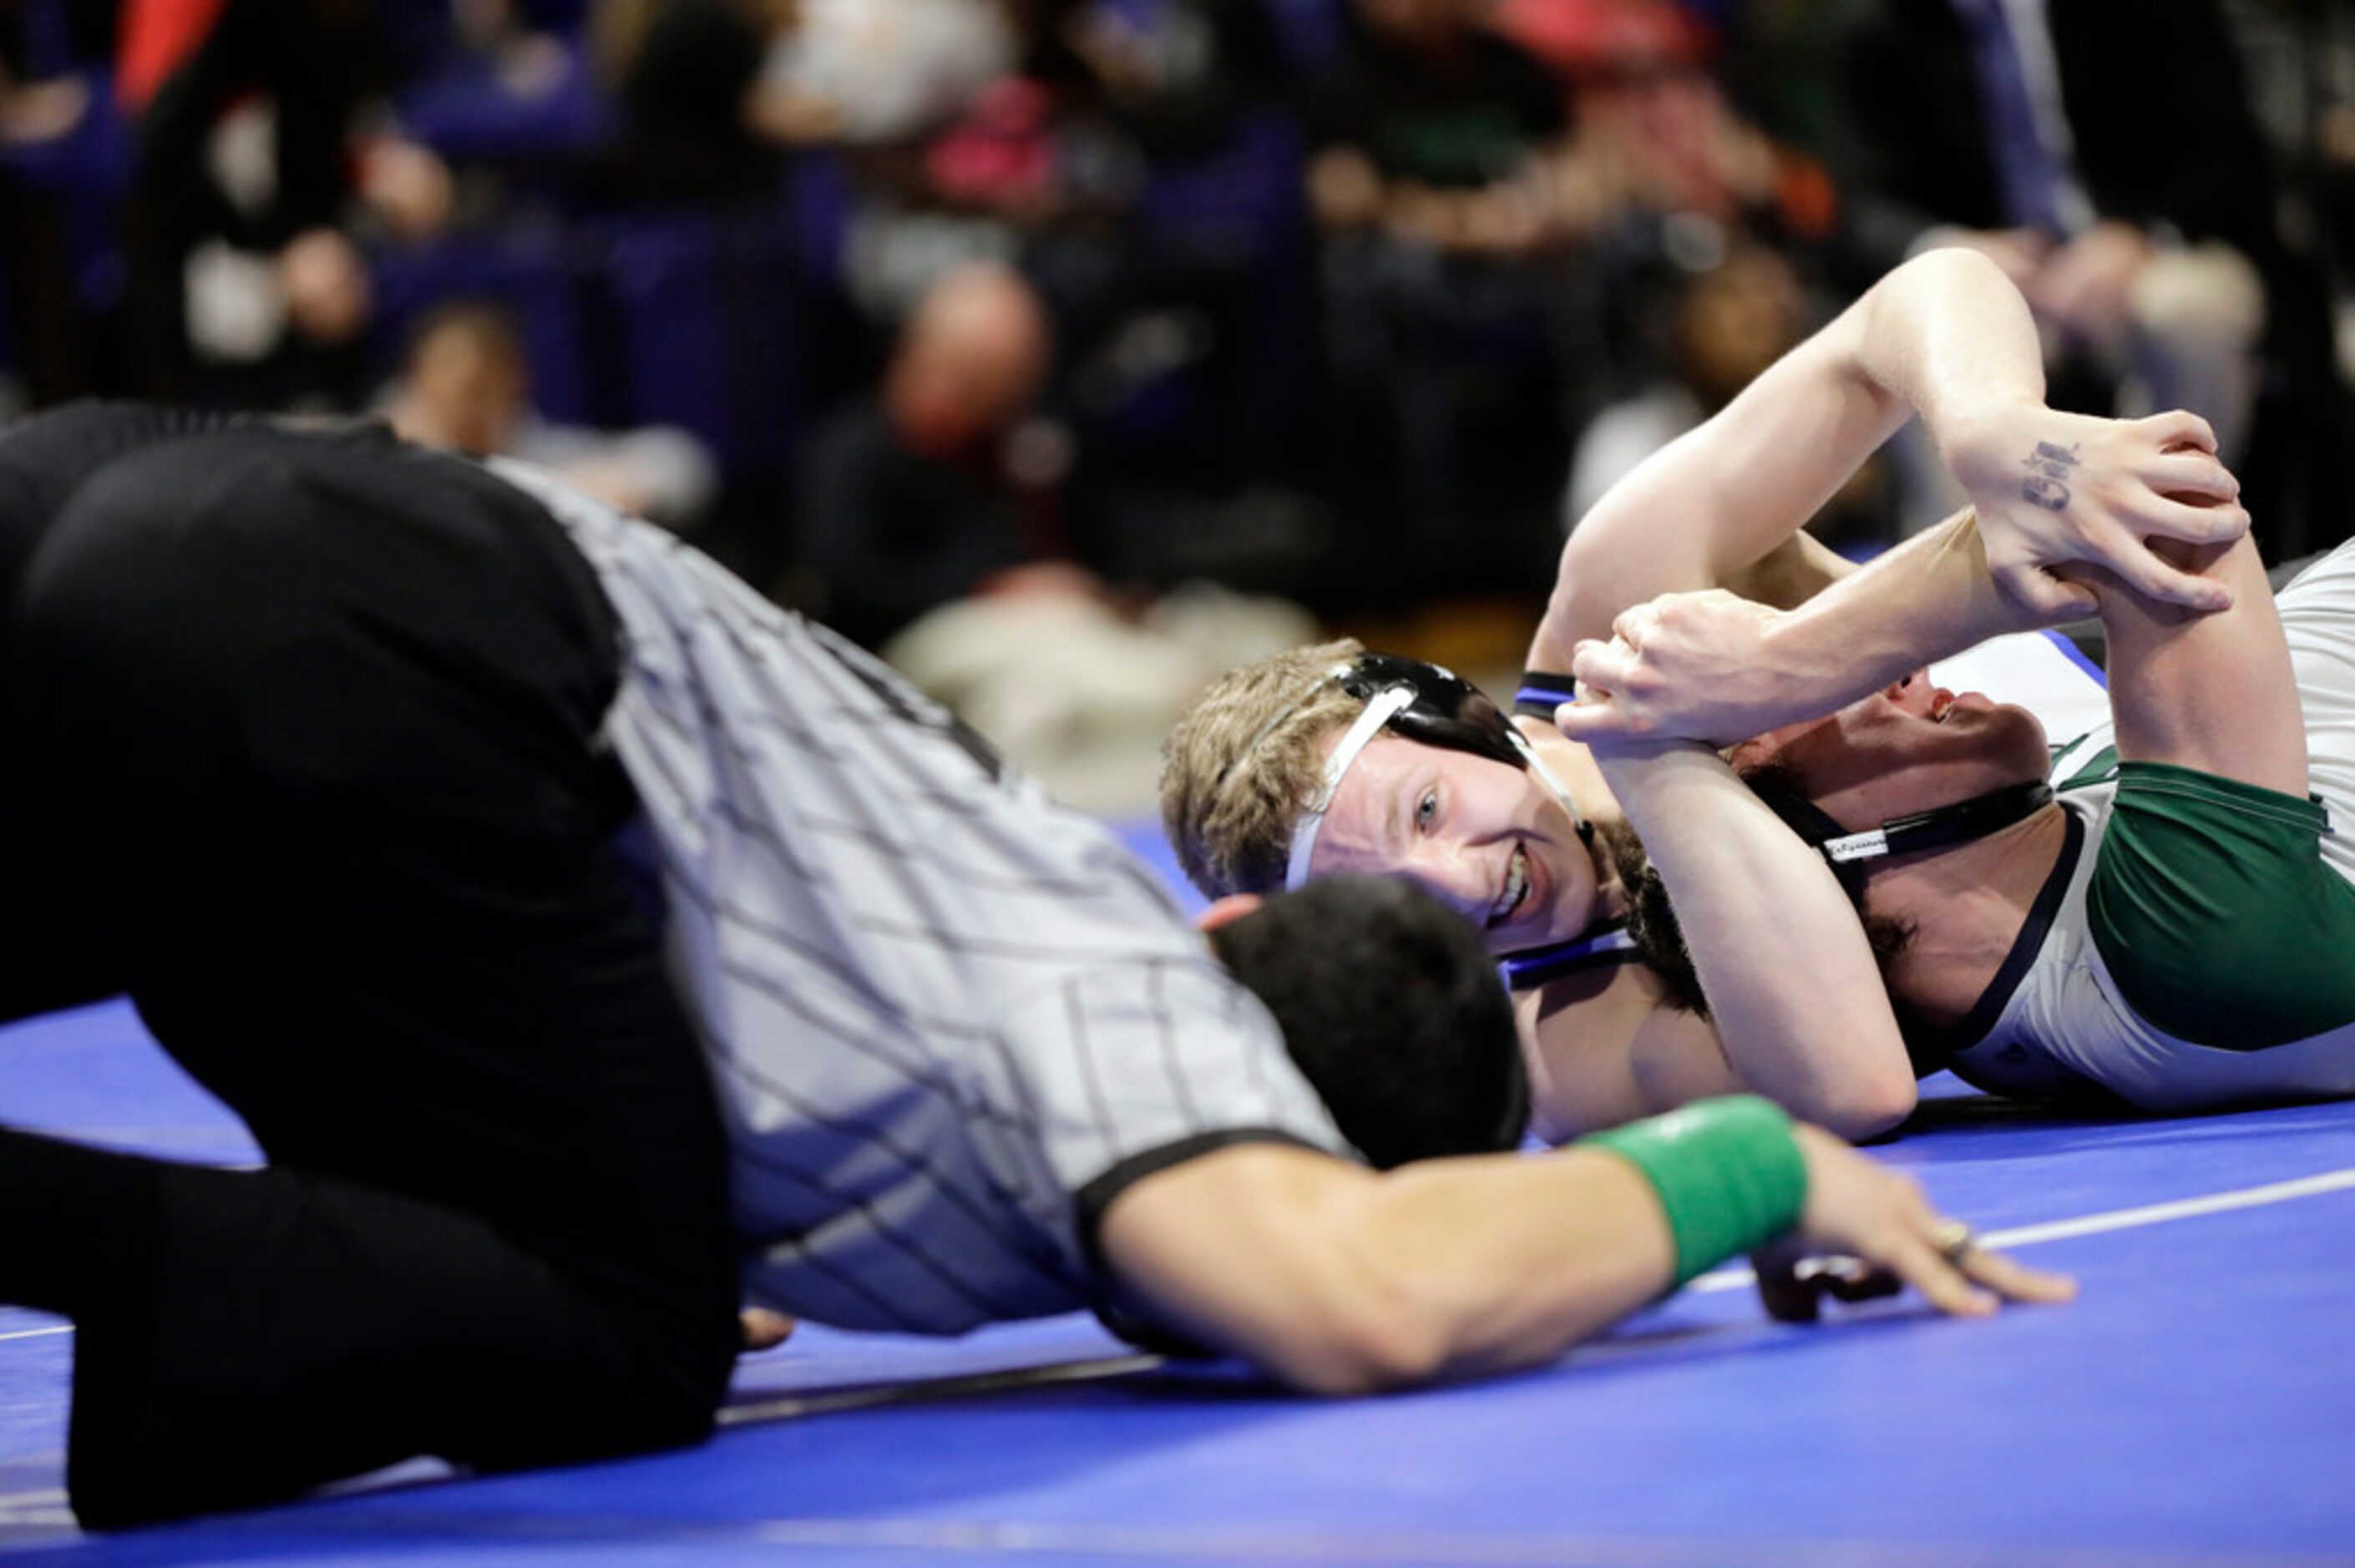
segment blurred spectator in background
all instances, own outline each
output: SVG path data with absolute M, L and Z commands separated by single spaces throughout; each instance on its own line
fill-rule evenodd
M 1782 258 L 1762 248 L 1743 246 L 1700 270 L 1679 275 L 1668 288 L 1661 371 L 1633 395 L 1609 405 L 1586 426 L 1578 440 L 1562 517 L 1566 533 L 1617 481 L 1655 452 L 1714 413 L 1804 334 L 1805 302 L 1798 281 Z
M 982 87 L 1015 70 L 1018 38 L 1000 0 L 799 0 L 799 25 L 783 41 L 771 65 L 772 77 L 807 114 L 804 123 L 835 140 L 854 144 L 888 144 L 921 135 L 963 110 Z
M 1022 47 L 1013 16 L 1002 0 L 803 0 L 799 26 L 772 59 L 772 81 L 836 150 L 835 166 L 847 177 L 837 190 L 842 271 L 835 282 L 866 330 L 869 352 L 879 334 L 904 317 L 934 281 L 960 263 L 980 260 L 1013 262 L 1020 251 L 1019 228 L 1051 202 L 1051 101 L 1036 84 L 1018 76 Z
M 17 145 L 52 141 L 71 132 L 90 106 L 89 84 L 79 75 L 63 72 L 49 74 L 29 70 L 16 30 L 0 31 L 0 143 Z
M 1540 158 L 1559 147 L 1568 130 L 1565 86 L 1540 62 L 1489 26 L 1486 0 L 1354 0 L 1342 56 L 1309 86 L 1306 101 L 1316 153 L 1311 169 L 1312 197 L 1321 224 L 1336 233 L 1377 229 L 1445 253 L 1518 256 L 1530 253 L 1548 238 L 1548 214 L 1538 168 Z
M 548 468 L 572 485 L 619 508 L 681 530 L 695 526 L 713 502 L 719 478 L 713 457 L 691 434 L 666 426 L 612 432 L 548 422 L 532 408 L 529 362 L 512 317 L 496 305 L 459 301 L 438 307 L 418 323 L 398 380 L 378 407 L 402 438 L 477 457 L 506 456 Z
M 1052 103 L 1052 201 L 1025 230 L 1022 266 L 1045 295 L 1063 346 L 1063 383 L 1097 474 L 1117 469 L 1107 511 L 1141 493 L 1199 503 L 1298 466 L 1316 351 L 1309 238 L 1297 129 L 1277 108 L 1288 85 L 1275 34 L 1263 0 L 1034 0 L 1028 5 L 1026 74 Z
M 1104 0 L 1013 0 L 1016 13 L 1028 15 L 1029 74 L 1109 124 L 1146 160 L 1184 159 L 1213 154 L 1231 147 L 1242 119 L 1278 96 L 1286 72 L 1266 0 L 1156 0 L 1143 5 Z
M 1334 481 L 1345 503 L 1465 578 L 1445 587 L 1488 586 L 1479 579 L 1523 580 L 1548 555 L 1569 446 L 1553 249 L 1559 240 L 1548 164 L 1567 143 L 1567 86 L 1536 58 L 1490 27 L 1484 0 L 1352 0 L 1339 57 L 1305 89 L 1312 204 L 1322 233 Z
M 2208 418 L 2241 471 L 2260 388 L 2260 347 L 2294 410 L 2335 397 L 2332 368 L 2318 354 L 2319 279 L 2292 259 L 2276 227 L 2277 177 L 2250 107 L 2235 46 L 2213 0 L 2147 0 L 2126 10 L 2095 0 L 1860 0 L 1846 14 L 1838 101 L 1848 115 L 1844 196 L 1859 276 L 1880 272 L 1913 249 L 1966 244 L 1993 258 L 2017 283 L 2049 330 L 2056 354 L 2056 399 L 2090 402 L 2067 378 L 2090 375 L 2118 385 L 2117 412 L 2185 407 Z M 2267 538 L 2270 555 L 2298 544 Z
M 226 399 L 246 405 L 347 401 L 358 393 L 356 347 L 368 315 L 365 271 L 346 226 L 364 221 L 406 239 L 432 234 L 447 219 L 451 197 L 450 173 L 430 151 L 369 125 L 366 113 L 381 88 L 369 8 L 359 0 L 126 0 L 122 15 L 115 93 L 136 124 L 137 155 L 131 222 L 132 304 L 144 392 L 184 400 L 200 392 L 196 360 L 227 369 Z
M 876 403 L 845 411 L 819 434 L 807 459 L 801 524 L 805 560 L 816 577 L 815 606 L 834 627 L 874 648 L 1061 797 L 1087 808 L 1119 810 L 1150 798 L 1161 739 L 1187 697 L 1244 650 L 1274 651 L 1316 628 L 1295 608 L 1196 585 L 1156 599 L 1106 583 L 1086 556 L 1070 512 L 1071 437 L 1038 415 L 1036 402 L 1052 356 L 1052 333 L 1041 301 L 1018 272 L 988 262 L 954 268 L 928 291 L 903 328 Z
M 2238 0 L 2226 11 L 2249 69 L 2252 104 L 2290 182 L 2283 227 L 2294 238 L 2304 237 L 2324 260 L 2332 289 L 2338 356 L 2342 381 L 2355 377 L 2355 10 L 2341 0 Z
M 121 303 L 120 269 L 105 270 L 107 224 L 87 220 L 115 207 L 123 161 L 119 128 L 105 101 L 103 64 L 114 52 L 111 7 L 0 2 L 0 411 L 13 412 L 26 401 L 63 401 L 96 390 L 121 345 L 104 328 Z
M 2322 101 L 2314 105 L 2310 129 L 2319 212 L 2326 244 L 2339 261 L 2336 334 L 2342 373 L 2355 377 L 2355 16 L 2332 10 L 2327 25 L 2332 28 L 2326 43 L 2318 37 L 2326 69 L 2316 73 L 2331 85 Z
M 1811 282 L 1856 282 L 1931 238 L 1965 238 L 2009 260 L 2053 332 L 2056 395 L 2107 409 L 2117 394 L 2191 402 L 2249 441 L 2238 468 L 2276 558 L 2345 532 L 2354 439 L 2332 370 L 2322 246 L 2354 251 L 2355 25 L 2340 0 L 2154 0 L 2126 14 L 2091 0 L 0 0 L 0 398 L 12 368 L 32 403 L 144 390 L 250 407 L 363 407 L 435 302 L 493 298 L 516 314 L 540 383 L 533 398 L 506 326 L 455 333 L 432 357 L 507 432 L 434 438 L 554 459 L 547 426 L 683 425 L 719 460 L 719 491 L 699 538 L 765 579 L 825 583 L 846 626 L 879 647 L 941 608 L 1011 604 L 1013 584 L 1061 590 L 1033 600 L 1135 628 L 1151 596 L 1205 575 L 1356 619 L 1523 592 L 1550 577 L 1576 432 L 1588 425 L 1572 514 L 1606 472 L 1722 399 L 1808 307 L 1740 237 L 1766 235 Z M 992 262 L 1002 298 L 967 338 L 937 283 Z M 2241 95 L 2272 36 L 2265 152 Z M 660 485 L 586 476 L 594 488 L 684 520 Z M 786 559 L 789 509 L 805 532 L 808 559 Z M 434 403 L 421 358 L 402 406 Z
M 988 588 L 1021 568 L 1055 565 L 1026 580 L 1060 581 L 1076 573 L 1064 503 L 1071 454 L 1068 437 L 1033 413 L 1054 354 L 1047 315 L 1035 291 L 1017 272 L 979 261 L 956 268 L 930 288 L 904 324 L 877 396 L 840 411 L 813 437 L 805 460 L 798 525 L 804 562 L 815 577 L 816 612 L 839 632 L 877 648 L 928 609 Z
M 447 159 L 459 179 L 453 226 L 476 229 L 513 217 L 517 207 L 573 185 L 616 133 L 619 121 L 591 48 L 590 23 L 607 9 L 597 0 L 374 0 L 375 27 L 400 88 L 393 108 L 404 131 Z
M 1677 274 L 1667 289 L 1661 373 L 1636 395 L 1609 406 L 1586 427 L 1578 442 L 1563 517 L 1565 531 L 1575 524 L 1612 485 L 1647 457 L 1724 408 L 1743 387 L 1801 340 L 1814 324 L 1807 291 L 1788 259 L 1765 244 L 1740 240 L 1713 261 Z M 1808 524 L 1817 536 L 1833 546 L 1885 542 L 1890 529 L 1882 471 L 1870 464 Z
M 773 199 L 778 192 L 780 147 L 825 136 L 830 128 L 824 112 L 799 101 L 773 76 L 773 59 L 795 36 L 800 8 L 794 0 L 603 0 L 592 15 L 593 48 L 600 71 L 622 114 L 621 134 L 604 172 L 605 195 L 624 201 L 668 203 Z
M 1715 37 L 1689 5 L 1673 0 L 1584 0 L 1565 6 L 1551 0 L 1503 0 L 1499 23 L 1567 77 L 1574 90 L 1578 109 L 1576 133 L 1567 156 L 1556 163 L 1559 221 L 1580 235 L 1604 235 L 1627 218 L 1687 214 L 1722 227 L 1753 215 L 1774 217 L 1793 233 L 1810 235 L 1828 217 L 1820 171 L 1792 149 L 1779 145 L 1732 107 L 1721 82 Z

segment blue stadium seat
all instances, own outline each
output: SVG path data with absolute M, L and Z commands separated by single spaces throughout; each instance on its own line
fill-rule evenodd
M 59 73 L 80 76 L 89 94 L 89 105 L 77 123 L 64 134 L 46 142 L 10 143 L 0 149 L 0 176 L 20 182 L 30 188 L 110 203 L 128 188 L 136 145 L 132 130 L 115 106 L 111 71 L 102 66 L 82 66 Z
M 1249 281 L 1244 341 L 1234 348 L 1244 359 L 1237 389 L 1243 404 L 1240 423 L 1259 459 L 1295 441 L 1305 424 L 1316 389 L 1316 320 L 1312 287 L 1314 236 L 1305 196 L 1305 143 L 1298 122 L 1280 110 L 1266 109 L 1246 118 L 1231 146 L 1203 159 L 1157 167 L 1144 194 L 1137 217 L 1145 230 L 1160 243 L 1205 258 L 1218 257 Z
M 42 202 L 55 228 L 56 263 L 67 270 L 67 285 L 77 306 L 89 317 L 103 316 L 122 304 L 129 273 L 120 226 L 123 201 L 131 182 L 135 144 L 132 131 L 114 104 L 111 71 L 102 64 L 68 65 L 61 71 L 27 69 L 28 80 L 71 73 L 82 79 L 90 104 L 73 129 L 48 142 L 15 143 L 0 150 L 0 178 Z M 29 47 L 27 57 L 50 58 L 55 50 Z
M 558 164 L 592 154 L 613 134 L 617 118 L 578 39 L 559 42 L 560 66 L 538 90 L 527 94 L 517 90 L 490 59 L 464 56 L 407 89 L 398 98 L 398 113 L 405 132 L 453 163 Z
M 613 311 L 625 374 L 627 419 L 680 425 L 711 444 L 730 477 L 779 475 L 789 467 L 799 426 L 799 382 L 795 366 L 795 244 L 792 215 L 760 211 L 723 215 L 704 211 L 639 212 L 602 221 L 602 281 Z
M 1343 47 L 1344 11 L 1349 0 L 1263 0 L 1276 27 L 1278 42 L 1294 71 L 1305 75 L 1316 75 L 1329 67 L 1338 57 Z

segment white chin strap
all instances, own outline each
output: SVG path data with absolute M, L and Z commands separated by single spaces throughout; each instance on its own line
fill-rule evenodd
M 1542 759 L 1533 746 L 1516 726 L 1508 726 L 1508 733 L 1512 743 L 1524 759 L 1530 771 L 1553 796 L 1568 816 L 1572 827 L 1582 839 L 1587 836 L 1587 823 L 1566 787 Z
M 1285 881 L 1287 890 L 1299 889 L 1308 879 L 1308 869 L 1321 824 L 1348 768 L 1390 719 L 1416 701 L 1413 688 L 1400 683 L 1375 694 L 1328 757 L 1319 798 L 1302 814 L 1294 832 Z

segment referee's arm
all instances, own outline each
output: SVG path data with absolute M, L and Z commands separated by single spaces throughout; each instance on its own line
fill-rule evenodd
M 1430 1160 L 1379 1173 L 1298 1147 L 1249 1142 L 1202 1155 L 1140 1180 L 1111 1202 L 1099 1230 L 1100 1249 L 1124 1293 L 1153 1319 L 1203 1343 L 1249 1358 L 1290 1384 L 1317 1393 L 1351 1394 L 1543 1364 L 1725 1256 L 1796 1228 L 1809 1242 L 1886 1266 L 1946 1311 L 1975 1315 L 1992 1310 L 1998 1299 L 2065 1300 L 2074 1287 L 1981 1250 L 1951 1262 L 1937 1250 L 1942 1220 L 1911 1180 L 1882 1170 L 1827 1134 L 1802 1127 L 1796 1135 L 1806 1172 L 1804 1209 L 1710 1255 L 1681 1255 L 1671 1212 L 1705 1193 L 1667 1190 L 1625 1152 L 1579 1146 L 1536 1157 L 1500 1155 Z
M 1117 1197 L 1103 1219 L 1101 1246 L 1121 1284 L 1157 1319 L 1205 1343 L 1242 1355 L 1301 1389 L 1339 1395 L 1540 1363 L 1663 1293 L 1674 1279 L 1675 1249 L 1658 1202 L 1636 1169 L 1600 1151 L 1574 1150 L 1532 1160 L 1508 1155 L 1429 1160 L 1384 1174 L 1295 1146 L 1252 1142 L 1203 1155 L 1142 1180 Z

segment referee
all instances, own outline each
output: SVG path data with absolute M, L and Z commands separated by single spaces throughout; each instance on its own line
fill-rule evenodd
M 734 1354 L 740 1298 L 845 1327 L 954 1333 L 987 1321 L 1090 1308 L 1136 1333 L 1246 1354 L 1297 1386 L 1339 1393 L 1539 1361 L 1716 1261 L 1794 1229 L 1890 1266 L 1955 1310 L 2065 1288 L 1956 1240 L 1913 1188 L 1754 1100 L 1719 1101 L 1546 1160 L 1451 1159 L 1514 1143 L 1527 1099 L 1502 999 L 1470 929 L 1401 885 L 1367 882 L 1232 908 L 1207 945 L 1104 829 L 1053 805 L 916 692 L 826 631 L 779 610 L 677 542 L 517 468 L 484 469 L 358 429 L 302 431 L 126 406 L 78 406 L 0 434 L 0 847 L 7 864 L 0 1017 L 128 993 L 164 1047 L 246 1120 L 270 1163 L 250 1172 L 186 1168 L 0 1130 L 0 1298 L 71 1316 L 79 1325 L 68 1485 L 81 1520 L 101 1529 L 270 1500 L 421 1453 L 493 1470 L 687 1443 L 707 1434 Z

